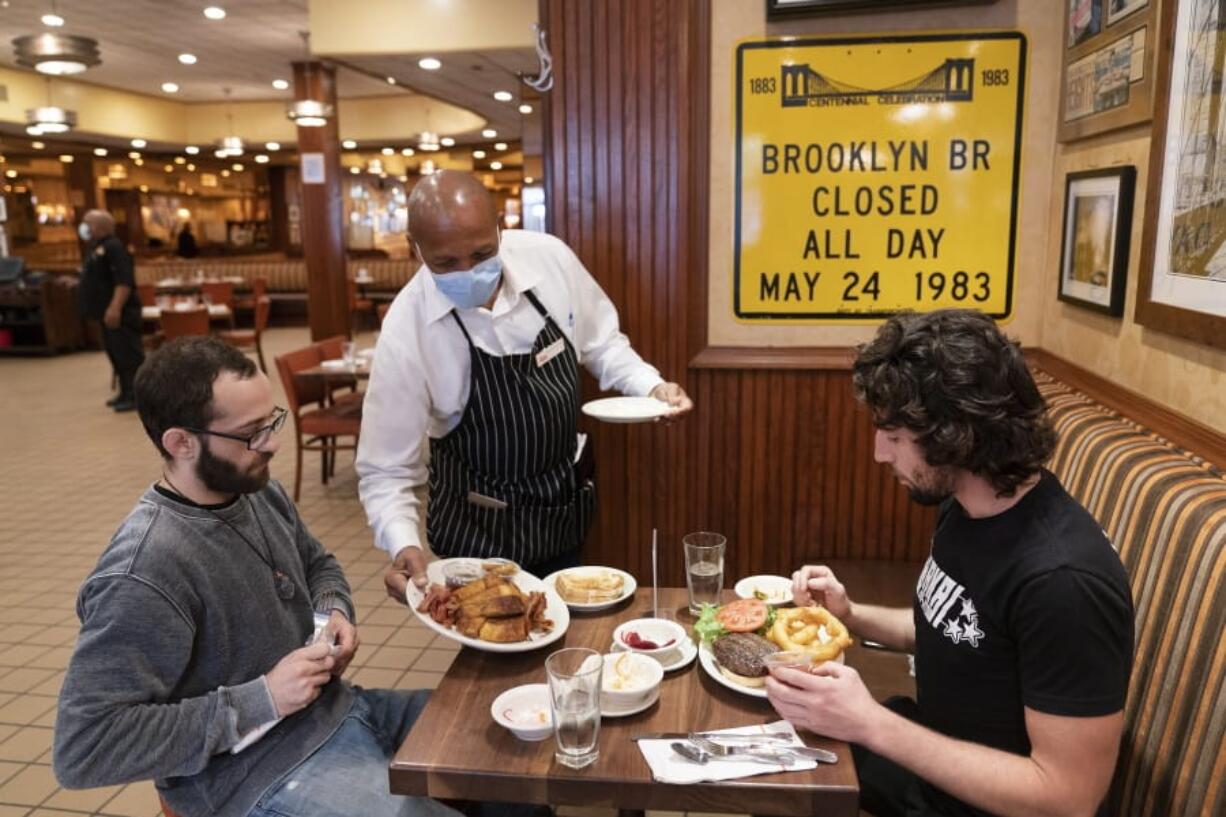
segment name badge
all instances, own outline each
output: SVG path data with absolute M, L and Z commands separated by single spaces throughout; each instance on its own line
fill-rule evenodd
M 505 510 L 509 505 L 504 501 L 484 495 L 475 491 L 470 491 L 468 495 L 468 500 L 470 503 L 478 506 L 495 510 Z
M 564 339 L 560 338 L 551 344 L 536 355 L 535 360 L 538 367 L 542 367 L 559 354 L 565 350 Z

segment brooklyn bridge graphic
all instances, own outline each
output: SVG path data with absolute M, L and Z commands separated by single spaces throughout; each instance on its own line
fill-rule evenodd
M 875 100 L 879 104 L 899 104 L 953 102 L 970 102 L 973 96 L 974 58 L 948 58 L 940 66 L 922 75 L 892 86 L 876 89 L 859 87 L 833 79 L 811 69 L 808 64 L 782 66 L 782 107 L 813 107 L 866 105 Z

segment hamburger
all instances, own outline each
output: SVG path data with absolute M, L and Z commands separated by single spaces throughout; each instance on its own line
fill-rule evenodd
M 721 636 L 712 641 L 711 648 L 716 664 L 722 675 L 735 683 L 749 687 L 763 687 L 768 673 L 764 658 L 778 651 L 778 646 L 764 637 L 751 632 L 738 632 Z

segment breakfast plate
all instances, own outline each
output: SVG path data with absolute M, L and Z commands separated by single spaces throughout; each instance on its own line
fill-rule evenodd
M 757 575 L 744 578 L 737 582 L 734 587 L 734 591 L 738 597 L 744 599 L 757 598 L 772 606 L 787 604 L 793 602 L 793 584 L 791 579 L 775 575 Z
M 633 595 L 637 588 L 637 583 L 633 575 L 615 568 L 599 566 L 582 566 L 557 571 L 546 576 L 542 581 L 548 586 L 553 589 L 571 610 L 579 612 L 593 612 L 612 608 Z M 621 592 L 617 597 L 610 600 L 594 601 L 590 602 L 570 601 L 558 590 L 557 581 L 564 574 L 568 577 L 577 577 L 581 580 L 587 579 L 596 580 L 605 575 L 621 578 Z
M 452 627 L 437 622 L 429 614 L 417 610 L 425 596 L 425 591 L 411 581 L 406 592 L 406 600 L 409 608 L 422 623 L 436 633 L 468 647 L 489 652 L 512 653 L 531 651 L 558 641 L 567 631 L 570 621 L 570 611 L 554 589 L 537 577 L 521 569 L 510 578 L 523 593 L 542 592 L 546 600 L 544 616 L 553 622 L 553 629 L 547 633 L 531 631 L 527 640 L 507 643 L 486 641 L 462 635 Z M 482 563 L 481 559 L 441 559 L 430 563 L 427 568 L 429 584 L 445 585 L 445 568 L 457 563 Z
M 586 402 L 581 408 L 585 415 L 610 423 L 635 423 L 650 422 L 668 415 L 672 410 L 669 404 L 651 397 L 612 397 Z
M 672 672 L 688 666 L 699 654 L 699 649 L 692 639 L 686 638 L 680 642 L 677 648 L 665 656 L 665 660 L 661 661 L 664 672 Z M 614 640 L 611 649 L 617 652 L 627 651 L 627 648 Z

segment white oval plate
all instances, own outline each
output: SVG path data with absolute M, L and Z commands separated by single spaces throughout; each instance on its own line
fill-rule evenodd
M 651 397 L 614 397 L 590 401 L 582 406 L 583 413 L 596 419 L 612 423 L 634 423 L 651 422 L 670 413 L 671 407 L 666 403 Z
M 452 628 L 435 622 L 428 614 L 416 611 L 424 596 L 424 591 L 410 581 L 406 594 L 406 599 L 409 607 L 417 618 L 433 631 L 463 645 L 482 651 L 508 653 L 524 652 L 534 650 L 559 640 L 567 631 L 570 621 L 569 609 L 553 589 L 535 576 L 522 569 L 511 578 L 522 592 L 526 593 L 535 591 L 544 592 L 547 603 L 545 615 L 554 622 L 554 629 L 548 633 L 531 632 L 527 641 L 508 643 L 499 643 L 483 641 L 462 635 Z M 430 583 L 445 584 L 444 569 L 447 564 L 458 561 L 483 561 L 479 559 L 441 559 L 430 563 L 427 568 L 427 575 Z
M 767 605 L 776 606 L 791 603 L 793 599 L 793 588 L 791 579 L 775 575 L 757 575 L 744 578 L 737 582 L 734 587 L 734 591 L 739 598 L 745 599 L 756 598 L 754 591 L 760 591 L 768 596 L 763 600 Z
M 768 696 L 764 687 L 749 687 L 733 682 L 721 673 L 714 658 L 713 652 L 709 645 L 704 642 L 698 647 L 698 656 L 700 665 L 715 681 L 732 690 L 750 696 L 764 699 Z
M 686 667 L 698 656 L 699 649 L 692 639 L 686 637 L 670 655 L 674 656 L 667 663 L 661 662 L 663 670 L 667 673 Z M 614 640 L 611 647 L 611 651 L 616 652 L 628 651 L 626 647 Z
M 640 713 L 651 707 L 658 701 L 660 693 L 658 685 L 644 702 L 626 709 L 608 708 L 602 705 L 601 714 L 603 718 L 613 718 L 624 717 Z
M 621 575 L 623 579 L 623 591 L 621 596 L 614 600 L 589 603 L 570 602 L 563 599 L 564 603 L 573 611 L 590 612 L 608 609 L 617 605 L 634 594 L 637 588 L 637 583 L 633 575 L 615 568 L 596 566 L 583 566 L 557 571 L 545 577 L 542 581 L 556 592 L 556 578 L 563 573 L 605 570 Z

